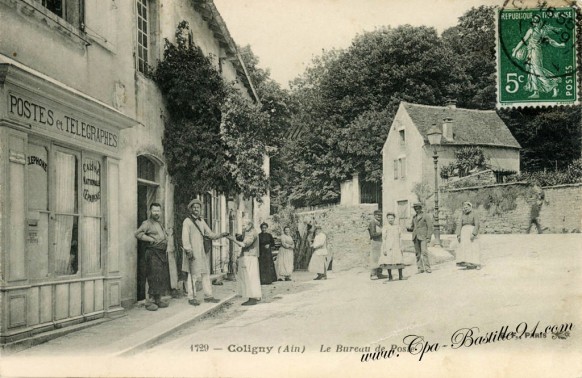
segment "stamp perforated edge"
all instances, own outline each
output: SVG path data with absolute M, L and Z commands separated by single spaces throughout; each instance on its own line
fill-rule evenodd
M 572 101 L 538 101 L 524 102 L 520 101 L 510 102 L 501 102 L 500 81 L 500 63 L 501 65 L 499 39 L 500 41 L 499 30 L 499 17 L 508 1 L 505 1 L 503 6 L 496 8 L 495 19 L 495 53 L 496 69 L 495 73 L 496 89 L 496 109 L 512 109 L 535 108 L 552 108 L 568 106 L 575 106 L 580 105 L 580 97 L 581 93 L 580 89 L 582 80 L 580 76 L 582 61 L 578 58 L 581 50 L 580 45 L 582 41 L 581 35 L 582 33 L 581 20 L 581 8 L 575 4 L 571 4 L 568 6 L 562 6 L 559 8 L 565 8 L 569 7 L 573 9 L 575 20 L 574 27 L 575 29 L 573 34 L 576 39 L 574 42 L 574 64 L 577 68 L 576 75 L 576 99 Z M 531 7 L 523 9 L 539 9 L 539 2 L 537 7 Z

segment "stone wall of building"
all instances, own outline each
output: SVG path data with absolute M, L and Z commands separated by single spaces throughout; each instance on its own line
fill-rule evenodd
M 328 248 L 334 257 L 333 268 L 334 271 L 340 271 L 347 270 L 352 268 L 365 266 L 368 258 L 368 254 L 371 247 L 371 243 L 367 229 L 369 221 L 373 218 L 373 211 L 378 208 L 377 204 L 364 204 L 357 206 L 336 206 L 318 210 L 306 211 L 297 212 L 298 221 L 320 225 L 323 231 L 328 237 Z
M 481 233 L 492 234 L 526 233 L 529 228 L 531 205 L 537 189 L 529 185 L 521 183 L 494 185 L 461 189 L 452 189 L 441 193 L 440 208 L 439 214 L 445 233 L 451 233 L 455 230 L 457 221 L 461 213 L 461 206 L 464 201 L 470 201 L 481 220 Z M 582 228 L 582 183 L 542 188 L 545 194 L 545 200 L 540 211 L 540 220 L 545 233 L 579 233 Z M 536 232 L 535 228 L 530 232 Z

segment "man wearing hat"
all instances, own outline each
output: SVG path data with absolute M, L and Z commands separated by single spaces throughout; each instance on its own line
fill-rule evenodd
M 188 208 L 190 215 L 183 221 L 182 232 L 182 243 L 184 251 L 182 263 L 182 270 L 188 273 L 186 284 L 189 304 L 196 306 L 200 304 L 196 299 L 195 279 L 201 278 L 205 302 L 217 303 L 219 300 L 213 297 L 210 279 L 210 272 L 208 260 L 204 247 L 204 237 L 208 238 L 212 240 L 227 236 L 228 232 L 220 234 L 214 233 L 201 217 L 202 202 L 198 199 L 194 199 L 188 204 Z
M 419 274 L 424 272 L 431 273 L 431 270 L 428 255 L 427 244 L 430 240 L 433 232 L 433 222 L 430 215 L 423 212 L 423 207 L 421 203 L 414 203 L 413 207 L 416 213 L 412 220 L 412 225 L 406 230 L 412 233 L 412 237 L 415 249 L 418 270 Z
M 382 251 L 382 212 L 379 210 L 375 210 L 373 214 L 374 214 L 374 218 L 369 222 L 368 229 L 371 241 L 371 249 L 369 255 L 369 259 L 370 279 L 374 279 L 375 276 L 378 279 L 388 278 L 382 274 L 382 269 L 379 265 L 379 261 Z

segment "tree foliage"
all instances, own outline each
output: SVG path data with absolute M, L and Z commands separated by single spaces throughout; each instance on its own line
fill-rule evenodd
M 338 200 L 340 183 L 357 173 L 363 181 L 379 182 L 381 178 L 381 151 L 400 100 L 436 105 L 442 104 L 453 92 L 460 75 L 449 63 L 451 52 L 442 42 L 434 28 L 406 26 L 395 28 L 383 28 L 357 36 L 348 49 L 330 51 L 315 59 L 303 75 L 292 82 L 292 93 L 298 105 L 292 124 L 303 131 L 288 153 L 295 174 L 291 182 L 294 191 L 290 198 L 297 204 L 311 204 Z
M 291 82 L 292 98 L 295 102 L 290 123 L 291 129 L 301 131 L 300 136 L 289 142 L 286 154 L 290 167 L 286 183 L 290 198 L 296 206 L 338 201 L 340 182 L 357 173 L 364 180 L 377 181 L 381 179 L 381 151 L 398 104 L 402 101 L 432 105 L 444 105 L 446 98 L 456 98 L 459 107 L 477 109 L 494 109 L 496 100 L 495 79 L 495 7 L 481 6 L 469 10 L 459 18 L 457 25 L 444 31 L 440 37 L 434 28 L 407 25 L 395 28 L 387 27 L 357 35 L 348 49 L 327 51 L 314 59 L 303 74 Z M 568 163 L 579 157 L 581 152 L 580 107 L 569 108 L 504 110 L 498 112 L 523 148 L 521 158 L 523 170 L 538 170 L 551 167 L 566 167 Z

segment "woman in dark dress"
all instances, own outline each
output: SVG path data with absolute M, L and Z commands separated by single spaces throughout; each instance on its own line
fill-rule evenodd
M 277 278 L 272 253 L 272 248 L 274 244 L 274 239 L 272 235 L 267 232 L 268 227 L 268 223 L 262 223 L 260 227 L 262 232 L 259 235 L 259 268 L 261 285 L 266 285 L 271 283 L 277 281 Z

